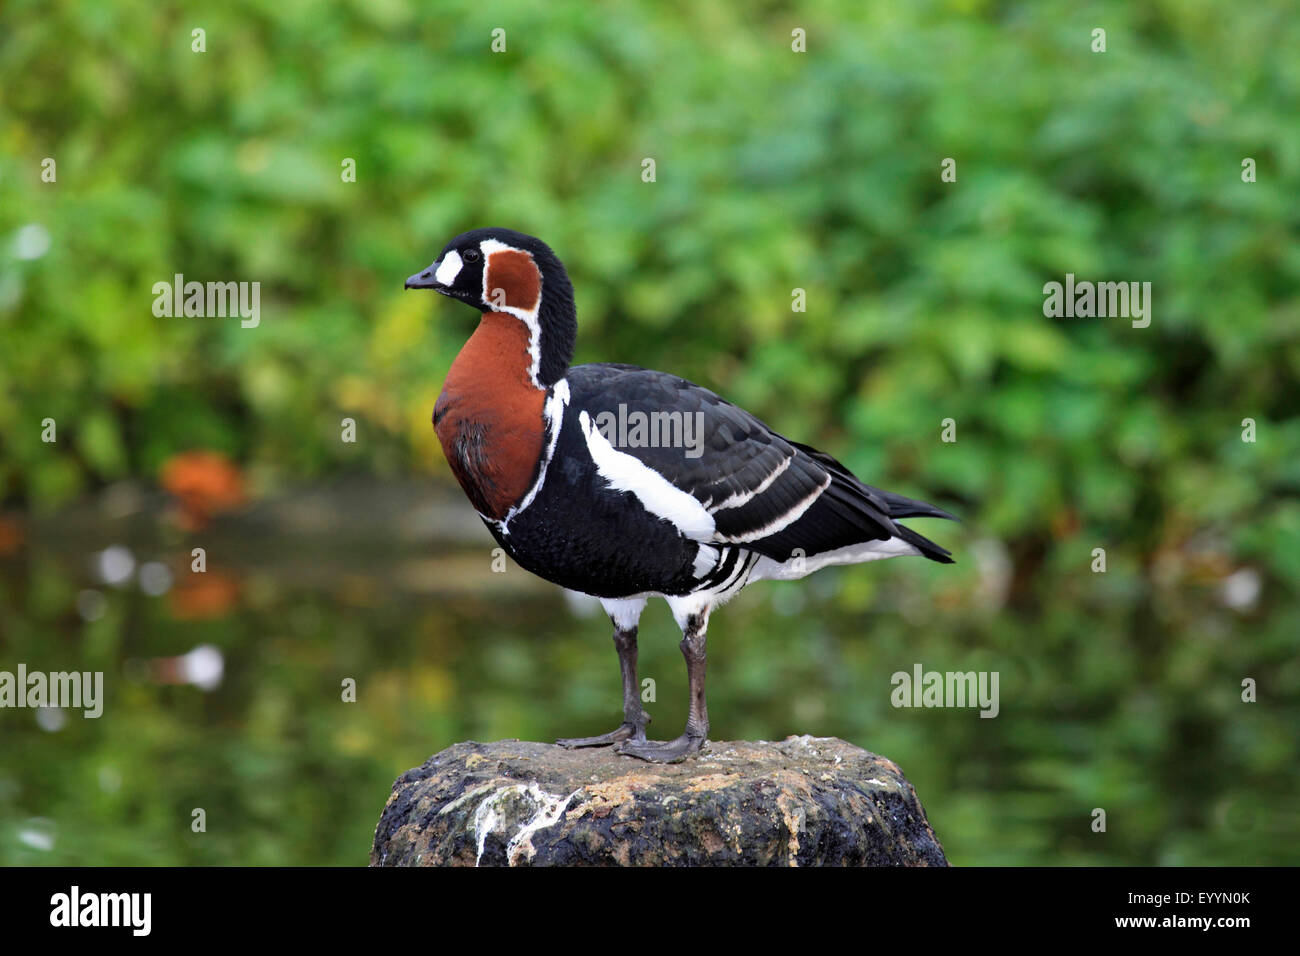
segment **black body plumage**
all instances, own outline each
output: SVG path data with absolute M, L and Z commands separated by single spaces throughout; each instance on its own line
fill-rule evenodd
M 734 539 L 761 529 L 829 479 L 827 490 L 795 521 L 775 533 L 729 546 L 784 562 L 799 548 L 806 558 L 867 541 L 900 537 L 933 561 L 952 563 L 948 551 L 892 520 L 903 516 L 952 517 L 934 506 L 867 486 L 831 456 L 783 438 L 745 410 L 680 377 L 627 365 L 591 364 L 570 368 L 566 377 L 570 395 L 551 462 L 536 499 L 509 522 L 507 535 L 492 521 L 487 526 L 513 559 L 532 572 L 562 586 L 600 597 L 625 597 L 642 593 L 687 594 L 707 583 L 691 571 L 701 543 L 686 536 L 671 521 L 648 512 L 634 492 L 611 489 L 592 459 L 578 418 L 584 410 L 594 422 L 605 412 L 615 416 L 673 411 L 703 422 L 702 453 L 693 459 L 680 447 L 619 447 L 707 507 L 756 491 L 787 458 L 792 461 L 773 482 L 742 506 L 715 511 L 718 534 Z

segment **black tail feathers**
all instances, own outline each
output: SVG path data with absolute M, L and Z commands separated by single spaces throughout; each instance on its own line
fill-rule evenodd
M 917 548 L 922 555 L 936 562 L 948 564 L 955 563 L 951 556 L 951 552 L 916 532 L 900 524 L 895 524 L 896 532 L 898 537 Z M 942 515 L 946 517 L 952 516 Z
M 930 517 L 958 521 L 957 517 L 946 511 L 928 503 L 867 485 L 861 481 L 845 466 L 833 457 L 812 447 L 795 442 L 790 443 L 811 456 L 854 490 L 852 494 L 841 496 L 850 499 L 857 495 L 864 499 L 858 507 L 867 504 L 884 512 L 890 519 L 918 517 Z M 917 548 L 923 556 L 940 563 L 955 563 L 949 551 L 923 536 L 900 524 L 895 524 L 896 536 Z
M 920 517 L 932 517 L 958 521 L 957 517 L 946 511 L 928 503 L 878 489 L 873 489 L 885 500 L 889 507 L 889 516 L 895 518 Z

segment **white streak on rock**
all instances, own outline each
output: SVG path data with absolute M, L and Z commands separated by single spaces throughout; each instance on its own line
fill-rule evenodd
M 475 811 L 472 825 L 477 845 L 476 866 L 480 865 L 488 835 L 496 830 L 499 824 L 510 826 L 507 807 L 512 798 L 520 798 L 529 801 L 533 808 L 531 817 L 519 827 L 506 844 L 507 865 L 514 866 L 518 864 L 522 855 L 526 853 L 525 859 L 531 859 L 536 852 L 531 842 L 533 835 L 540 830 L 552 826 L 562 818 L 573 798 L 581 792 L 582 787 L 566 796 L 547 793 L 534 782 L 526 785 L 517 785 L 500 788 L 480 802 Z M 487 787 L 476 789 L 473 793 L 483 792 Z M 458 802 L 473 794 L 465 794 Z

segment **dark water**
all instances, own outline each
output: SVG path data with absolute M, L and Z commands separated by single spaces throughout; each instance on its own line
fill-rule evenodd
M 306 493 L 203 531 L 181 533 L 134 494 L 45 521 L 9 521 L 23 532 L 0 560 L 0 670 L 100 670 L 106 683 L 103 717 L 0 708 L 0 863 L 362 865 L 393 777 L 455 741 L 585 735 L 612 729 L 620 715 L 617 667 L 607 622 L 515 567 L 493 574 L 490 540 L 456 500 L 406 488 L 351 486 Z M 1071 587 L 1049 595 L 1020 591 L 996 546 L 964 529 L 947 536 L 962 562 L 951 569 L 912 559 L 821 572 L 802 582 L 757 584 L 714 616 L 709 633 L 712 739 L 779 739 L 790 734 L 835 735 L 896 760 L 912 781 L 954 864 L 1207 864 L 1296 863 L 1300 821 L 1296 808 L 1300 614 L 1272 602 L 1268 581 L 1248 603 L 1176 570 L 1161 577 L 1088 573 L 1086 549 L 1043 559 L 1081 562 Z M 998 672 L 999 714 L 983 720 L 974 709 L 893 708 L 890 676 L 920 663 L 926 670 Z M 641 670 L 656 682 L 652 736 L 676 736 L 685 717 L 685 675 L 670 614 L 656 601 L 642 620 Z M 220 681 L 204 689 L 187 682 L 174 658 L 200 647 L 221 662 Z M 104 549 L 114 544 L 129 550 L 132 571 L 116 586 L 104 582 Z M 190 571 L 191 548 L 206 547 L 207 572 Z M 1257 681 L 1258 702 L 1240 700 L 1244 678 Z M 1106 832 L 1092 830 L 1096 809 L 1105 810 Z M 205 812 L 206 832 L 192 830 L 195 809 Z M 124 552 L 117 551 L 107 570 L 122 573 Z M 342 699 L 348 679 L 356 682 L 355 703 Z

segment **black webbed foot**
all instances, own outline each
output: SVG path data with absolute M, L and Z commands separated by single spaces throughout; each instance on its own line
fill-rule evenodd
M 693 736 L 686 733 L 672 741 L 626 740 L 616 748 L 616 753 L 634 757 L 656 763 L 675 763 L 700 750 L 706 739 L 702 736 Z

